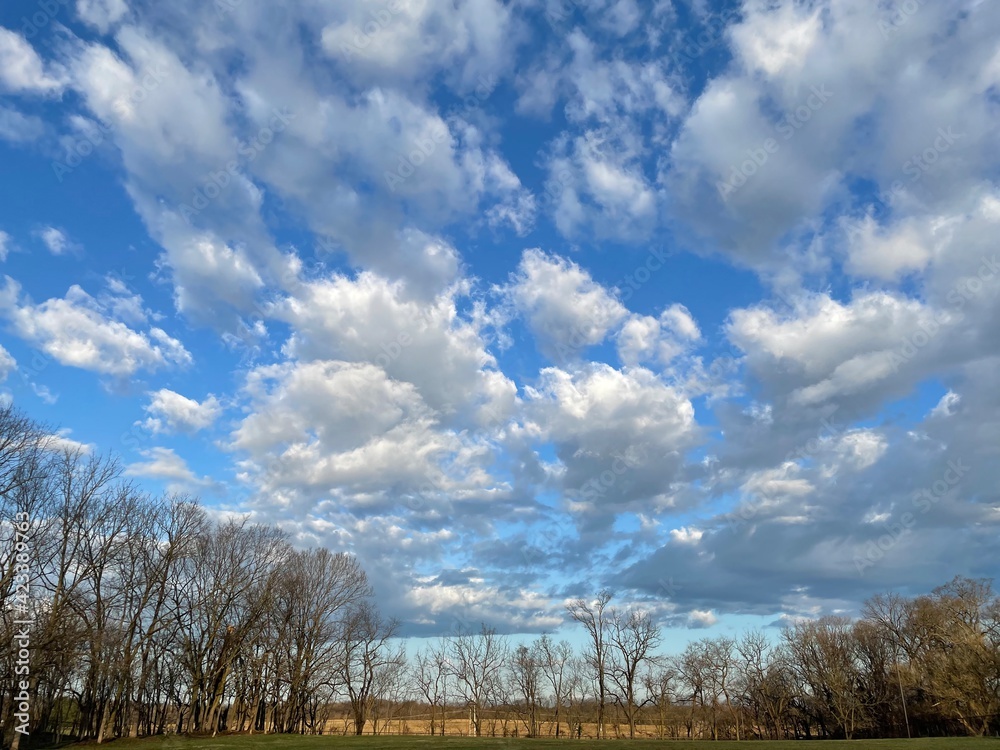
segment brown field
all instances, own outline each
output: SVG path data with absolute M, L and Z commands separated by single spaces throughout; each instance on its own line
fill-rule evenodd
M 385 721 L 379 718 L 376 732 L 372 721 L 367 725 L 365 735 L 430 735 L 430 720 L 425 718 L 412 718 L 402 717 Z M 525 732 L 525 722 L 512 718 L 491 720 L 484 718 L 482 731 L 485 736 L 523 736 Z M 460 718 L 453 718 L 455 712 L 451 712 L 445 727 L 445 736 L 470 736 L 474 734 L 467 714 Z M 327 720 L 325 734 L 353 734 L 353 721 L 348 717 Z M 646 738 L 659 738 L 658 726 L 648 725 L 637 725 L 637 737 Z M 622 724 L 616 734 L 613 722 L 609 721 L 605 725 L 607 737 L 628 737 L 628 724 Z M 555 737 L 555 722 L 548 721 L 539 723 L 539 737 Z M 582 738 L 597 738 L 597 723 L 582 723 Z M 570 728 L 566 721 L 561 721 L 560 736 L 568 736 Z M 435 733 L 441 734 L 441 720 L 437 719 Z M 665 736 L 669 736 L 670 727 L 665 727 Z M 495 723 L 495 733 L 491 732 L 493 723 Z

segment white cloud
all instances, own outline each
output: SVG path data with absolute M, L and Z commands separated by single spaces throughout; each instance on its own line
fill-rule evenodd
M 166 250 L 161 262 L 163 267 L 169 268 L 172 276 L 176 309 L 197 322 L 216 326 L 224 330 L 236 329 L 239 316 L 254 310 L 256 294 L 264 288 L 264 281 L 245 248 L 226 243 L 213 233 L 193 231 L 174 215 L 165 216 L 161 224 L 161 237 Z
M 907 224 L 881 231 L 872 217 L 868 216 L 858 221 L 845 220 L 844 227 L 849 242 L 846 268 L 852 274 L 891 281 L 908 272 L 923 271 L 932 257 L 932 249 L 926 246 L 920 232 L 914 226 Z
M 77 285 L 70 286 L 65 298 L 53 298 L 37 305 L 27 298 L 21 299 L 20 286 L 8 276 L 6 285 L 0 294 L 0 307 L 11 322 L 16 333 L 63 364 L 108 375 L 126 377 L 140 370 L 154 370 L 171 366 L 183 366 L 191 363 L 191 356 L 181 343 L 156 326 L 144 332 L 135 330 L 114 317 L 113 302 L 121 296 L 112 294 L 95 299 Z
M 555 368 L 543 369 L 538 387 L 527 389 L 528 396 L 539 411 L 538 423 L 547 434 L 559 440 L 574 442 L 583 448 L 604 451 L 639 440 L 667 448 L 674 448 L 694 429 L 694 408 L 684 397 L 649 371 L 639 368 L 622 371 L 606 365 L 593 363 L 573 373 Z
M 47 405 L 54 405 L 58 400 L 59 396 L 51 391 L 51 389 L 46 386 L 32 382 L 31 385 L 32 390 L 41 401 Z
M 16 369 L 17 364 L 15 358 L 2 346 L 0 346 L 0 382 L 4 382 L 12 371 Z
M 168 492 L 182 493 L 200 489 L 219 490 L 221 485 L 208 477 L 198 477 L 191 469 L 185 460 L 172 449 L 164 447 L 154 447 L 141 451 L 141 455 L 148 460 L 129 464 L 125 470 L 126 475 L 152 479 L 166 482 Z
M 700 440 L 692 403 L 679 391 L 642 367 L 619 370 L 600 364 L 590 364 L 572 372 L 550 367 L 541 372 L 537 386 L 525 388 L 526 430 L 542 442 L 554 444 L 559 465 L 555 475 L 573 510 L 583 513 L 583 521 L 592 524 L 607 523 L 604 514 L 631 506 L 643 513 L 673 505 L 672 490 L 686 451 Z
M 594 119 L 601 122 L 613 122 L 619 115 L 653 111 L 660 117 L 680 115 L 685 101 L 676 90 L 677 82 L 671 81 L 664 66 L 654 61 L 638 62 L 621 59 L 599 59 L 596 45 L 580 30 L 576 29 L 566 38 L 573 57 L 565 73 L 575 91 L 567 106 L 567 115 L 574 120 Z
M 221 413 L 221 406 L 217 398 L 211 395 L 202 402 L 187 398 L 166 388 L 150 393 L 150 403 L 143 408 L 150 416 L 142 423 L 145 428 L 154 434 L 178 431 L 192 433 L 210 427 Z
M 687 106 L 680 82 L 669 74 L 667 65 L 660 61 L 637 61 L 614 55 L 577 27 L 565 35 L 565 51 L 551 52 L 517 79 L 520 94 L 517 107 L 524 112 L 546 116 L 560 97 L 566 98 L 565 115 L 572 125 L 586 129 L 569 128 L 553 141 L 547 164 L 547 189 L 556 226 L 564 236 L 576 240 L 595 234 L 599 238 L 633 240 L 647 236 L 658 223 L 663 196 L 646 171 L 649 159 L 665 142 L 674 121 L 681 116 Z M 604 22 L 626 4 L 619 3 L 597 15 Z M 652 134 L 646 133 L 648 117 Z
M 304 61 L 298 45 L 301 27 L 338 26 L 330 16 L 339 16 L 347 31 L 371 21 L 368 6 L 360 3 L 319 9 L 291 7 L 281 23 L 259 9 L 243 6 L 227 17 L 247 24 L 243 35 L 221 22 L 211 7 L 204 14 L 200 45 L 233 45 L 248 62 L 244 74 L 230 81 L 231 70 L 198 47 L 185 54 L 176 38 L 168 48 L 149 31 L 125 25 L 116 33 L 119 53 L 99 44 L 79 45 L 72 54 L 71 76 L 93 117 L 110 125 L 110 138 L 121 151 L 131 197 L 154 238 L 164 246 L 164 266 L 173 276 L 178 305 L 195 320 L 231 332 L 240 326 L 237 319 L 260 303 L 249 294 L 254 275 L 264 284 L 286 285 L 289 258 L 275 249 L 260 213 L 265 194 L 277 195 L 304 218 L 307 228 L 359 267 L 408 283 L 410 290 L 428 297 L 442 292 L 459 276 L 460 256 L 437 232 L 457 217 L 481 214 L 490 225 L 523 233 L 533 224 L 536 202 L 492 144 L 480 121 L 496 81 L 497 66 L 489 66 L 489 87 L 472 75 L 472 112 L 436 111 L 411 85 L 366 85 L 352 93 L 333 86 Z M 485 12 L 509 13 L 491 0 L 476 0 L 449 11 L 427 8 L 435 23 L 461 15 L 464 40 L 455 54 L 462 58 L 482 48 L 473 40 L 498 39 L 499 28 L 484 25 Z M 214 263 L 193 250 L 206 244 L 243 257 Z M 269 28 L 267 44 L 251 30 L 256 22 Z M 247 148 L 266 129 L 270 136 L 265 147 Z M 386 31 L 413 32 L 396 17 Z M 365 63 L 357 61 L 340 72 L 360 73 Z M 415 69 L 407 62 L 398 71 L 409 80 Z M 276 112 L 284 113 L 278 133 L 272 129 Z
M 125 0 L 76 0 L 76 11 L 81 20 L 96 28 L 102 33 L 107 33 L 113 25 L 117 24 L 128 11 L 128 6 Z
M 708 628 L 714 625 L 719 621 L 717 617 L 711 610 L 692 610 L 688 616 L 688 627 L 694 629 L 699 629 Z
M 535 197 L 522 186 L 520 179 L 516 176 L 507 163 L 493 151 L 483 156 L 482 176 L 479 180 L 483 191 L 498 196 L 498 202 L 487 209 L 487 217 L 491 226 L 498 227 L 509 225 L 519 237 L 527 234 L 534 224 L 537 207 Z
M 768 13 L 764 3 L 748 3 L 750 11 L 747 21 L 732 30 L 732 38 L 735 49 L 749 69 L 761 71 L 769 76 L 775 76 L 789 70 L 796 71 L 801 69 L 815 46 L 822 26 L 821 10 L 787 3 Z
M 671 540 L 676 543 L 683 544 L 697 544 L 701 539 L 704 532 L 696 528 L 682 527 L 679 529 L 671 529 L 670 534 Z
M 949 390 L 939 401 L 930 412 L 930 417 L 944 418 L 953 416 L 957 407 L 961 401 L 961 396 L 953 391 Z
M 430 622 L 436 621 L 452 625 L 452 630 L 460 627 L 472 632 L 483 622 L 493 623 L 502 622 L 515 632 L 530 632 L 555 630 L 563 624 L 562 611 L 550 598 L 539 592 L 519 587 L 491 585 L 480 580 L 473 580 L 468 584 L 448 584 L 437 581 L 429 582 L 417 582 L 407 595 L 407 604 Z
M 484 408 L 493 413 L 506 414 L 513 405 L 514 385 L 496 369 L 496 360 L 489 352 L 477 323 L 460 317 L 457 308 L 458 289 L 428 301 L 408 295 L 405 284 L 364 272 L 354 280 L 339 275 L 302 284 L 293 294 L 275 305 L 268 314 L 291 325 L 293 332 L 284 349 L 289 355 L 304 360 L 337 360 L 375 364 L 394 380 L 414 385 L 423 401 L 446 421 L 461 414 L 466 418 Z
M 517 311 L 524 316 L 543 352 L 553 360 L 561 362 L 582 356 L 587 347 L 601 343 L 609 333 L 625 319 L 628 311 L 609 291 L 593 280 L 588 272 L 571 261 L 535 249 L 525 251 L 511 284 L 506 288 L 506 292 Z
M 62 452 L 79 453 L 83 455 L 88 455 L 94 452 L 97 446 L 92 443 L 84 443 L 71 438 L 70 436 L 72 432 L 69 428 L 64 428 L 51 435 L 47 436 L 46 441 L 46 447 L 53 452 Z
M 929 335 L 928 331 L 940 332 L 957 323 L 961 317 L 953 310 L 936 310 L 917 301 L 883 292 L 858 293 L 849 303 L 841 303 L 824 294 L 805 295 L 796 299 L 794 309 L 783 314 L 764 306 L 733 311 L 726 329 L 728 337 L 747 354 L 747 364 L 757 377 L 787 393 L 792 402 L 804 405 L 815 404 L 882 389 L 892 392 L 909 386 L 915 373 L 947 343 L 946 335 Z M 910 352 L 903 347 L 915 340 L 923 344 Z
M 619 357 L 624 364 L 632 366 L 647 362 L 657 362 L 667 365 L 701 339 L 701 332 L 689 311 L 682 305 L 675 303 L 664 310 L 659 317 L 632 315 L 617 334 L 617 342 Z
M 358 512 L 384 511 L 404 501 L 418 502 L 417 508 L 446 496 L 451 502 L 492 487 L 494 482 L 481 466 L 490 456 L 474 440 L 440 428 L 434 412 L 411 384 L 389 379 L 383 370 L 373 365 L 333 361 L 315 361 L 260 367 L 249 373 L 245 390 L 249 412 L 233 433 L 230 448 L 247 456 L 241 478 L 253 484 L 269 502 L 297 503 L 332 497 Z
M 779 466 L 754 472 L 746 480 L 740 488 L 743 494 L 756 502 L 758 514 L 763 507 L 787 505 L 795 507 L 797 512 L 807 512 L 806 499 L 816 490 L 808 477 L 804 476 L 800 465 L 792 461 L 786 461 Z
M 40 138 L 45 132 L 45 126 L 41 118 L 31 115 L 26 115 L 10 107 L 0 105 L 0 138 L 15 143 L 25 143 L 34 141 Z
M 86 105 L 95 116 L 112 127 L 115 141 L 122 150 L 126 165 L 134 179 L 152 179 L 159 164 L 200 155 L 207 158 L 219 168 L 218 160 L 232 151 L 224 121 L 228 107 L 214 77 L 205 70 L 194 72 L 188 69 L 168 47 L 148 33 L 132 27 L 123 27 L 116 38 L 125 59 L 98 42 L 73 48 L 70 71 L 73 85 L 84 98 Z
M 647 236 L 657 221 L 658 193 L 645 174 L 642 159 L 642 146 L 629 130 L 603 128 L 586 131 L 583 135 L 557 140 L 549 160 L 546 191 L 553 197 L 554 220 L 561 234 L 577 239 L 592 230 L 598 237 L 633 241 Z
M 12 93 L 25 93 L 54 94 L 61 91 L 64 84 L 51 70 L 47 71 L 41 59 L 32 47 L 21 35 L 0 26 L 0 87 Z
M 68 235 L 62 230 L 55 227 L 49 226 L 41 229 L 36 233 L 39 238 L 50 252 L 54 255 L 59 256 L 79 252 L 81 249 L 79 245 L 70 239 Z
M 871 429 L 854 429 L 841 436 L 834 447 L 835 452 L 839 455 L 838 467 L 851 468 L 858 470 L 866 469 L 874 464 L 885 454 L 888 447 L 888 439 L 880 431 Z
M 425 0 L 414 0 L 395 4 L 387 4 L 375 10 L 363 2 L 346 2 L 332 8 L 334 16 L 322 29 L 321 38 L 323 48 L 329 56 L 345 63 L 358 82 L 385 84 L 424 80 L 436 71 L 445 71 L 457 86 L 473 89 L 478 78 L 500 72 L 510 64 L 510 47 L 518 43 L 517 25 L 511 8 L 495 0 L 464 0 L 444 6 Z
M 6 261 L 9 253 L 14 248 L 12 237 L 6 232 L 0 229 L 0 262 Z
M 795 274 L 825 272 L 828 258 L 810 244 L 826 210 L 845 211 L 841 198 L 861 179 L 874 184 L 894 219 L 939 212 L 966 195 L 971 186 L 992 178 L 998 161 L 989 84 L 981 74 L 996 52 L 984 29 L 997 30 L 997 18 L 982 5 L 957 2 L 924 4 L 897 27 L 889 10 L 865 0 L 745 3 L 742 20 L 728 29 L 736 61 L 708 83 L 693 106 L 660 171 L 673 199 L 672 214 L 733 260 L 762 270 Z M 883 276 L 924 265 L 924 252 L 893 246 L 893 259 L 858 258 L 859 268 Z M 722 196 L 719 185 L 730 180 L 735 169 L 747 175 L 743 186 Z M 942 36 L 940 28 L 951 28 L 956 33 Z M 772 153 L 761 150 L 770 138 Z

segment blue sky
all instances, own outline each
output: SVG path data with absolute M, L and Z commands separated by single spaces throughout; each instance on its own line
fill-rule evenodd
M 712 632 L 857 609 L 866 596 L 887 589 L 922 592 L 957 574 L 992 576 L 998 568 L 998 395 L 1000 11 L 987 2 L 607 0 L 428 0 L 169 3 L 122 0 L 15 0 L 0 7 L 0 370 L 2 394 L 76 447 L 119 454 L 125 474 L 152 492 L 194 493 L 219 514 L 242 513 L 284 527 L 297 543 L 354 551 L 370 572 L 382 607 L 421 637 L 444 633 L 458 618 L 521 634 L 559 630 L 565 601 L 610 586 L 619 601 L 655 611 L 675 644 Z

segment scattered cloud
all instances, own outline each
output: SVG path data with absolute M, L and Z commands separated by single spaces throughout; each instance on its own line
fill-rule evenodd
M 222 412 L 221 404 L 215 396 L 210 395 L 202 402 L 187 398 L 171 390 L 164 388 L 150 394 L 150 402 L 143 408 L 150 416 L 141 423 L 144 428 L 154 434 L 177 432 L 193 433 L 210 427 Z
M 181 342 L 158 327 L 150 327 L 144 332 L 129 327 L 114 310 L 114 303 L 128 299 L 116 294 L 94 298 L 77 285 L 71 286 L 64 298 L 53 298 L 37 305 L 22 294 L 18 283 L 7 277 L 5 286 L 0 292 L 0 309 L 10 322 L 15 333 L 62 364 L 116 377 L 130 376 L 141 370 L 155 370 L 166 367 L 189 365 L 193 359 Z
M 64 230 L 51 226 L 40 229 L 36 233 L 38 237 L 52 255 L 59 256 L 79 253 L 82 249 L 78 244 L 71 240 Z

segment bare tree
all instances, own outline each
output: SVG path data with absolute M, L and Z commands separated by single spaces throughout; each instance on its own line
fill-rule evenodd
M 608 655 L 607 640 L 608 620 L 605 611 L 614 594 L 610 590 L 602 589 L 594 601 L 588 601 L 581 598 L 568 605 L 567 609 L 572 618 L 584 626 L 590 639 L 590 646 L 584 657 L 591 669 L 596 688 L 598 706 L 597 727 L 598 738 L 605 738 L 604 722 L 607 698 L 607 669 Z
M 772 740 L 781 738 L 786 715 L 793 696 L 787 671 L 787 663 L 781 650 L 771 645 L 762 631 L 756 630 L 746 633 L 735 645 L 739 656 L 738 667 L 738 682 L 748 708 L 753 718 L 753 724 L 761 737 L 765 728 Z
M 377 696 L 377 680 L 384 669 L 405 660 L 401 649 L 393 650 L 389 642 L 395 636 L 399 623 L 395 620 L 385 620 L 370 601 L 365 600 L 352 605 L 342 620 L 340 633 L 341 651 L 339 662 L 339 675 L 350 701 L 353 717 L 355 735 L 362 735 Z
M 566 665 L 565 687 L 566 713 L 571 736 L 580 737 L 582 733 L 582 724 L 585 717 L 585 711 L 587 703 L 594 695 L 592 688 L 594 684 L 590 677 L 590 666 L 583 657 L 572 657 Z
M 554 714 L 555 733 L 556 737 L 560 737 L 561 715 L 561 710 L 566 701 L 570 663 L 573 656 L 572 645 L 567 641 L 563 640 L 555 644 L 547 634 L 541 637 L 535 645 L 536 660 L 540 666 L 543 679 L 552 695 Z
M 826 617 L 819 620 L 798 623 L 784 632 L 785 641 L 793 658 L 794 667 L 819 709 L 829 716 L 846 739 L 851 739 L 866 717 L 866 696 L 859 689 L 861 681 L 856 654 L 856 646 L 850 621 L 845 618 Z
M 705 652 L 706 648 L 704 640 L 687 644 L 684 650 L 675 660 L 678 675 L 689 709 L 686 725 L 688 739 L 693 738 L 696 722 L 696 716 L 700 706 L 702 715 L 706 713 L 709 675 L 709 661 Z M 716 703 L 711 701 L 711 723 L 713 734 L 713 739 L 717 739 Z
M 30 619 L 33 603 L 26 594 L 39 584 L 40 562 L 47 557 L 39 548 L 47 524 L 46 517 L 52 510 L 48 476 L 52 468 L 52 455 L 46 430 L 9 404 L 0 405 L 0 539 L 0 635 L 3 639 L 0 649 L 0 721 L 8 736 L 1 738 L 17 749 L 22 735 L 13 728 L 23 723 L 15 718 L 18 695 L 27 693 L 31 696 L 30 705 L 37 710 L 38 680 L 30 679 L 27 691 L 22 690 L 21 677 L 16 670 L 22 667 L 15 635 L 24 629 L 14 621 Z M 66 682 L 69 654 L 60 647 L 62 663 L 57 671 Z M 32 675 L 38 678 L 38 652 L 32 649 L 29 666 Z M 37 725 L 38 713 L 30 709 L 28 725 L 32 729 Z M 38 644 L 39 633 L 35 627 L 30 635 L 33 643 Z M 53 691 L 61 690 L 52 684 Z
M 449 671 L 448 656 L 446 650 L 442 647 L 428 649 L 417 653 L 414 673 L 414 677 L 419 693 L 428 703 L 430 710 L 430 734 L 435 736 L 437 711 L 441 709 L 443 713 L 441 728 L 441 735 L 445 733 L 447 682 Z
M 401 645 L 395 654 L 395 658 L 385 661 L 375 672 L 371 718 L 374 734 L 388 733 L 392 722 L 401 706 L 413 695 L 409 678 L 410 669 Z
M 273 604 L 271 611 L 274 627 L 272 649 L 277 652 L 287 680 L 287 704 L 283 711 L 285 732 L 300 731 L 311 725 L 309 710 L 317 694 L 330 701 L 343 678 L 341 655 L 344 635 L 342 620 L 352 606 L 361 602 L 372 593 L 365 574 L 355 557 L 342 553 L 337 554 L 322 549 L 292 552 L 277 571 L 273 585 Z
M 119 500 L 131 503 L 127 488 L 117 483 L 122 471 L 116 460 L 105 456 L 88 456 L 81 449 L 59 451 L 49 466 L 49 480 L 40 488 L 48 497 L 49 514 L 40 525 L 36 542 L 40 560 L 51 561 L 39 567 L 39 583 L 48 602 L 38 621 L 32 652 L 38 658 L 31 671 L 33 678 L 46 682 L 53 691 L 52 700 L 38 700 L 39 724 L 45 724 L 56 697 L 66 689 L 71 674 L 67 659 L 72 661 L 80 683 L 81 733 L 88 738 L 98 736 L 107 705 L 107 684 L 102 645 L 117 637 L 116 628 L 106 628 L 108 613 L 101 595 L 104 571 L 112 566 L 109 557 L 123 517 L 116 507 Z
M 660 628 L 647 613 L 631 609 L 624 612 L 612 611 L 610 621 L 610 676 L 615 688 L 614 694 L 617 705 L 624 711 L 629 727 L 629 738 L 635 738 L 636 717 L 645 700 L 640 701 L 639 696 L 641 685 L 641 669 L 659 645 L 661 638 Z
M 643 678 L 644 685 L 647 696 L 656 710 L 658 733 L 658 739 L 666 739 L 665 728 L 668 714 L 675 701 L 678 673 L 674 662 L 669 659 L 661 658 L 650 660 L 648 669 Z
M 538 733 L 538 712 L 542 672 L 541 665 L 537 657 L 537 651 L 522 644 L 516 647 L 511 656 L 509 667 L 510 678 L 512 689 L 510 694 L 518 696 L 519 709 L 528 737 L 536 737 Z
M 734 655 L 735 643 L 733 639 L 724 636 L 705 641 L 705 650 L 704 654 L 707 661 L 709 691 L 716 706 L 721 702 L 725 703 L 726 708 L 732 718 L 736 741 L 740 740 L 740 716 L 739 707 L 734 699 L 735 674 L 736 670 Z
M 231 671 L 244 646 L 261 627 L 271 606 L 272 582 L 277 562 L 286 559 L 288 549 L 284 534 L 276 528 L 250 524 L 245 518 L 229 520 L 200 534 L 189 553 L 177 566 L 178 574 L 170 583 L 171 612 L 176 621 L 182 663 L 188 676 L 189 727 L 194 731 L 217 731 L 220 711 Z
M 479 633 L 461 633 L 450 638 L 451 652 L 459 691 L 471 711 L 471 721 L 475 736 L 482 736 L 482 725 L 484 709 L 497 704 L 503 693 L 503 669 L 508 657 L 508 647 L 505 639 L 497 634 L 496 630 L 483 624 Z

